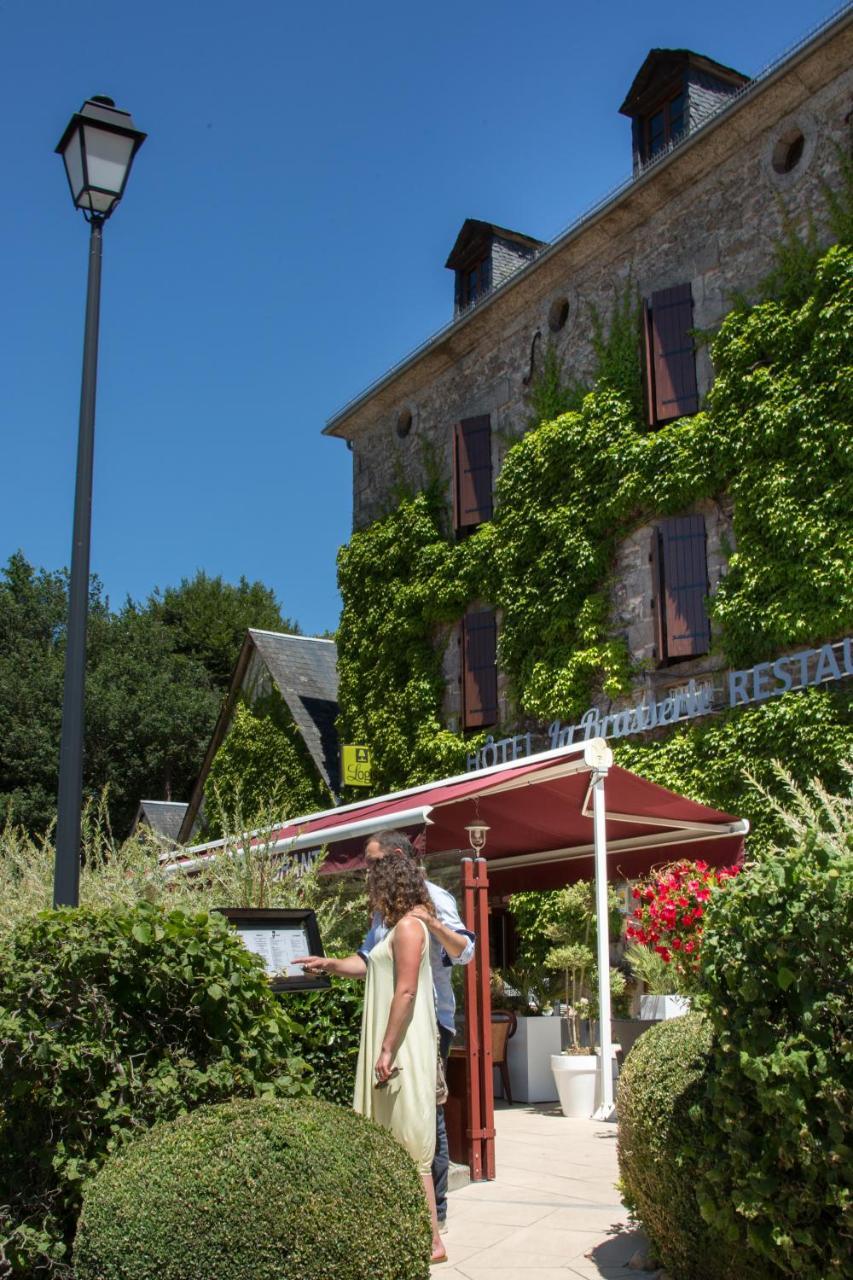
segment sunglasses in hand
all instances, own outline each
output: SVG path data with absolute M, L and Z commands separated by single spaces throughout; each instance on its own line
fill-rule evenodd
M 400 1074 L 402 1068 L 398 1066 L 394 1066 L 390 1071 L 388 1077 L 384 1080 L 377 1080 L 374 1085 L 375 1088 L 380 1089 L 386 1087 L 391 1080 Z

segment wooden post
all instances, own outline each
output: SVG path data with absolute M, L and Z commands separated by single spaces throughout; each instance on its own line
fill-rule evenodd
M 476 879 L 476 930 L 477 941 L 475 954 L 476 974 L 479 997 L 481 1053 L 481 1130 L 483 1179 L 492 1181 L 495 1177 L 494 1078 L 492 1046 L 490 964 L 488 916 L 488 884 L 487 863 L 484 858 L 477 858 L 474 863 Z
M 466 1081 L 468 1124 L 466 1131 L 469 1167 L 472 1181 L 483 1181 L 481 1094 L 481 1027 L 479 1012 L 477 959 L 475 963 L 465 966 L 464 978 L 466 1023 Z M 477 918 L 477 875 L 475 861 L 466 856 L 462 861 L 463 919 L 466 929 L 476 934 Z M 479 957 L 481 941 L 478 936 L 474 957 Z

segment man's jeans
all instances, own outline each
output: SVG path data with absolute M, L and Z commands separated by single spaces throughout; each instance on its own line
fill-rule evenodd
M 442 1221 L 447 1216 L 447 1194 L 449 1163 L 449 1153 L 445 1122 L 444 1107 L 439 1105 L 436 1109 L 436 1144 L 432 1169 L 438 1220 Z M 446 1073 L 448 1058 L 454 1032 L 439 1025 L 439 1052 Z

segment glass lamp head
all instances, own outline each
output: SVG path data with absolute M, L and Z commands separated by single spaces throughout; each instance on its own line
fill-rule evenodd
M 478 819 L 466 825 L 465 829 L 468 834 L 470 848 L 477 853 L 481 853 L 486 844 L 487 835 L 490 829 L 488 825 Z
M 62 155 L 74 204 L 89 218 L 106 219 L 122 197 L 133 160 L 146 135 L 136 129 L 129 113 L 116 108 L 111 98 L 96 96 L 86 101 L 78 112 L 73 115 L 55 151 Z

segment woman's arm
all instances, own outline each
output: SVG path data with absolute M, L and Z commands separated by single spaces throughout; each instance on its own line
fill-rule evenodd
M 377 1080 L 383 1081 L 389 1078 L 393 1060 L 411 1017 L 417 993 L 420 962 L 427 941 L 421 924 L 415 918 L 405 917 L 396 925 L 391 943 L 395 973 L 395 987 L 379 1057 L 375 1069 Z

